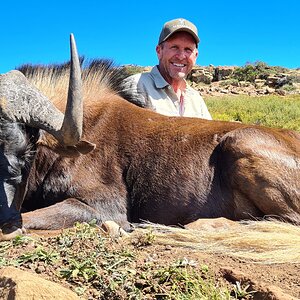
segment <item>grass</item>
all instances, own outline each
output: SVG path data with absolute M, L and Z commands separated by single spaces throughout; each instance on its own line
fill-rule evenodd
M 0 243 L 0 267 L 13 266 L 26 270 L 34 271 L 53 281 L 58 281 L 86 299 L 206 299 L 224 300 L 229 299 L 239 299 L 234 284 L 230 291 L 227 287 L 220 287 L 216 282 L 213 275 L 206 265 L 202 265 L 186 258 L 164 260 L 159 262 L 154 259 L 141 259 L 141 252 L 155 241 L 155 233 L 151 230 L 144 231 L 133 239 L 129 238 L 117 241 L 105 236 L 101 230 L 94 224 L 81 223 L 70 229 L 64 230 L 56 236 L 48 237 L 33 236 L 29 237 L 18 237 L 13 240 Z
M 238 121 L 249 124 L 257 124 L 265 126 L 289 129 L 300 131 L 300 95 L 280 96 L 273 95 L 257 97 L 252 97 L 244 95 L 237 96 L 209 97 L 205 98 L 206 103 L 210 112 L 211 112 L 213 119 L 227 121 Z

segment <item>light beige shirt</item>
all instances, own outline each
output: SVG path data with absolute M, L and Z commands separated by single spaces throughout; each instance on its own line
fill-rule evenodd
M 125 79 L 125 89 L 129 89 L 133 93 L 138 93 L 141 103 L 159 113 L 168 116 L 180 116 L 180 100 L 169 83 L 163 78 L 156 65 L 150 72 L 135 74 Z M 191 117 L 197 117 L 207 119 L 212 119 L 212 118 L 203 99 L 198 92 L 187 84 L 187 86 L 184 94 L 183 105 L 183 112 L 182 116 Z

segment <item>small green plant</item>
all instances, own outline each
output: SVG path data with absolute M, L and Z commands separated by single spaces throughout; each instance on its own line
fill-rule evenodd
M 236 300 L 237 299 L 250 299 L 254 298 L 252 296 L 257 292 L 255 291 L 248 291 L 248 290 L 250 286 L 249 284 L 243 287 L 239 281 L 236 281 L 236 282 L 233 289 L 234 295 Z
M 61 273 L 62 277 L 68 280 L 75 280 L 79 278 L 79 277 L 83 278 L 87 282 L 92 280 L 96 277 L 98 276 L 97 271 L 97 267 L 94 262 L 90 261 L 92 260 L 87 260 L 81 261 L 74 259 L 72 259 L 68 261 L 68 268 L 66 269 L 60 270 L 60 275 Z
M 39 246 L 37 249 L 32 252 L 25 253 L 20 256 L 17 260 L 17 262 L 21 265 L 25 263 L 30 262 L 40 261 L 44 262 L 48 264 L 52 264 L 59 258 L 59 254 L 55 251 L 51 250 L 48 251 Z
M 32 237 L 27 236 L 23 235 L 25 236 L 19 235 L 21 236 L 16 236 L 12 241 L 13 246 L 18 246 L 22 245 L 27 244 L 30 242 L 34 242 L 34 239 L 30 238 Z
M 152 229 L 150 227 L 149 229 L 145 234 L 138 236 L 136 240 L 132 243 L 137 247 L 149 246 L 149 245 L 153 244 L 153 243 L 155 239 L 156 238 L 154 233 Z

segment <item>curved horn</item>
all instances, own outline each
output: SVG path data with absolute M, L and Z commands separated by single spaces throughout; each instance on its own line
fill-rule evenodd
M 58 110 L 47 97 L 46 97 L 35 87 L 30 83 L 20 71 L 12 71 L 0 76 L 0 116 L 13 122 L 19 122 L 24 123 L 30 126 L 42 129 L 52 134 L 60 142 L 65 145 L 75 145 L 80 139 L 82 131 L 82 117 L 83 119 L 81 89 L 80 66 L 74 39 L 71 33 L 71 68 L 68 98 L 65 115 Z

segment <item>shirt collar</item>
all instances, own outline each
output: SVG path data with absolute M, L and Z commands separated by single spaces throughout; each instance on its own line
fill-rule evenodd
M 158 69 L 158 66 L 154 66 L 150 72 L 153 77 L 154 82 L 156 87 L 157 88 L 161 89 L 167 87 L 165 86 L 169 86 L 169 83 L 165 80 L 161 74 Z
M 161 89 L 171 85 L 163 78 L 163 77 L 160 72 L 157 65 L 152 68 L 151 72 L 150 72 L 153 77 L 153 78 L 156 88 Z M 186 81 L 186 88 L 187 90 L 189 86 L 188 85 Z

